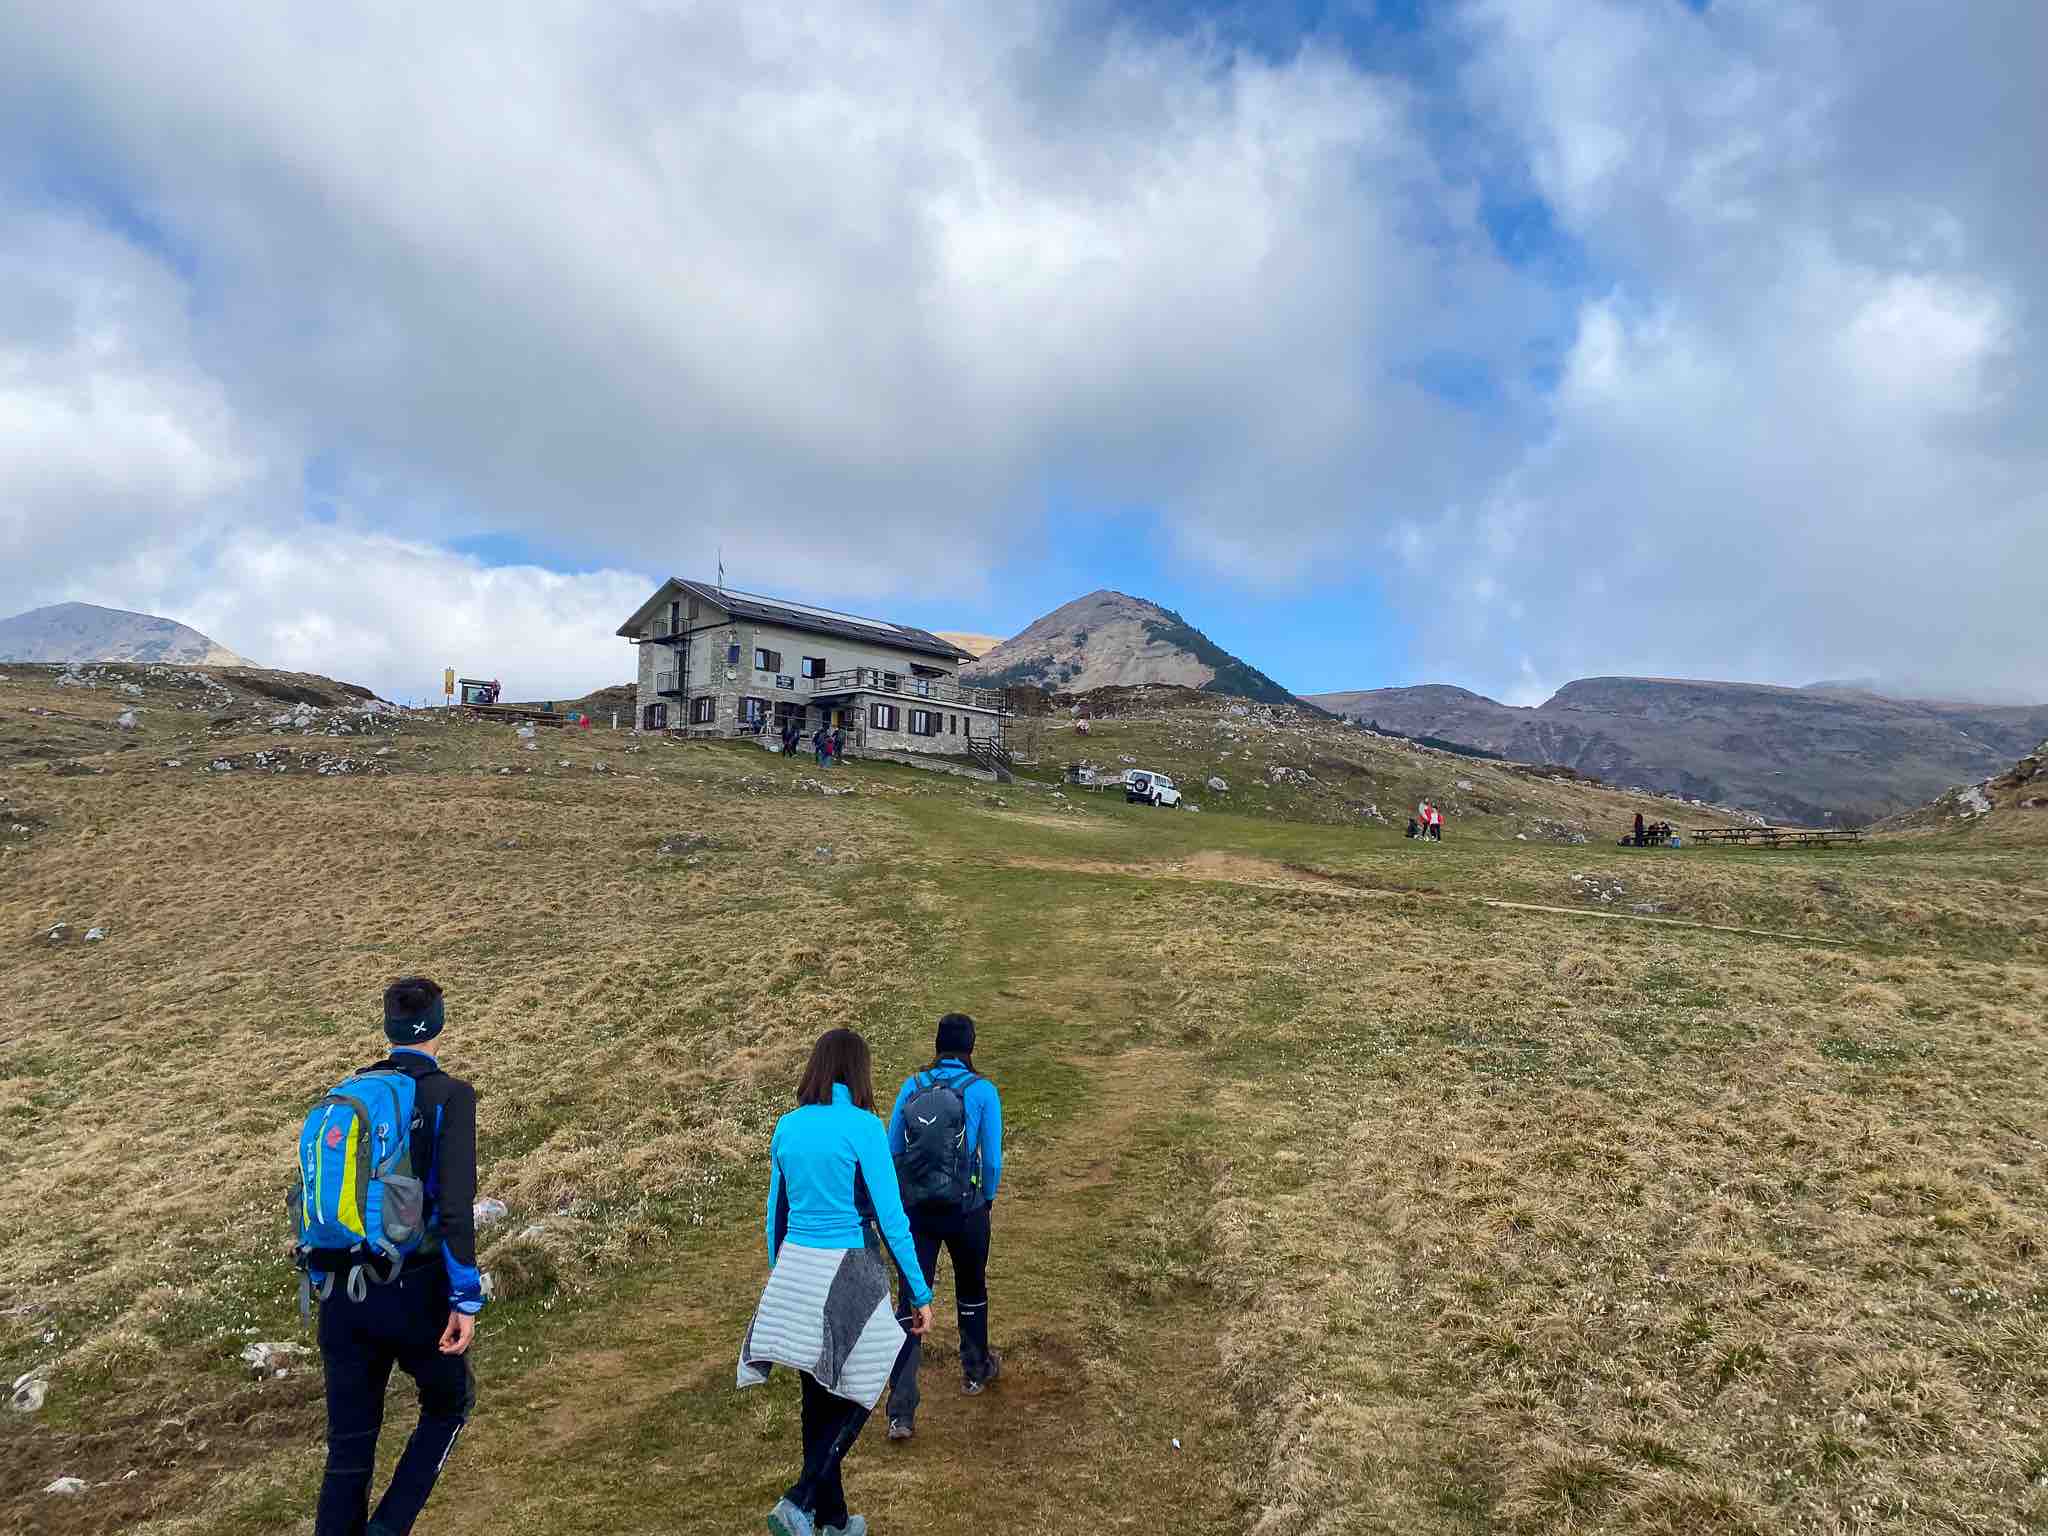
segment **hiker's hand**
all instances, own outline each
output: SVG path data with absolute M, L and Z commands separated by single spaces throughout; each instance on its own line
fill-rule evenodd
M 474 1334 L 475 1321 L 474 1316 L 452 1309 L 438 1346 L 441 1353 L 451 1355 L 462 1355 L 470 1347 Z
M 912 1318 L 909 1331 L 914 1337 L 923 1338 L 928 1332 L 932 1324 L 932 1308 L 929 1303 L 917 1308 Z

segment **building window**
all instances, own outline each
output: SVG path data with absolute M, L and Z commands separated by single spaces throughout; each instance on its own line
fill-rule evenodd
M 780 672 L 782 661 L 780 652 L 757 647 L 754 653 L 754 666 L 757 671 Z
M 738 664 L 740 657 L 740 647 L 737 642 L 731 642 L 727 648 L 727 664 L 730 666 Z
M 717 700 L 715 695 L 705 695 L 693 700 L 691 704 L 691 723 L 700 725 L 714 723 L 716 718 Z
M 742 730 L 760 730 L 767 715 L 768 701 L 754 697 L 743 697 L 738 700 L 738 719 Z
M 938 717 L 934 711 L 913 708 L 910 712 L 909 732 L 915 736 L 930 737 L 938 735 L 937 721 Z
M 895 705 L 878 703 L 871 706 L 870 724 L 875 729 L 893 731 L 898 728 L 898 709 Z
M 949 727 L 949 734 L 958 734 L 958 725 L 959 721 L 957 715 L 948 715 Z
M 643 730 L 665 730 L 667 725 L 667 705 L 663 703 L 650 703 L 643 708 Z
M 826 658 L 806 656 L 801 659 L 800 676 L 809 679 L 822 678 L 826 672 Z

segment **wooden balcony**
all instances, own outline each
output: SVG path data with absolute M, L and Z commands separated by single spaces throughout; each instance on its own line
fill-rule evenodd
M 799 681 L 815 696 L 875 693 L 935 704 L 950 704 L 1002 714 L 1007 712 L 1005 694 L 1000 690 L 979 688 L 960 683 L 954 678 L 927 678 L 875 668 L 853 668 Z

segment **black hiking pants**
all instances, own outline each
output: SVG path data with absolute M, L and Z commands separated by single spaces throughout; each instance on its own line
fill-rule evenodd
M 809 1372 L 800 1373 L 802 1393 L 802 1430 L 804 1462 L 799 1481 L 784 1494 L 790 1503 L 810 1514 L 819 1530 L 845 1526 L 850 1520 L 842 1482 L 842 1462 L 871 1415 L 869 1409 L 834 1394 L 818 1384 Z
M 374 1515 L 377 1532 L 403 1536 L 412 1529 L 471 1410 L 475 1392 L 468 1355 L 443 1355 L 437 1346 L 450 1314 L 447 1281 L 437 1262 L 405 1273 L 390 1285 L 370 1285 L 362 1302 L 349 1300 L 339 1279 L 332 1295 L 320 1304 L 318 1336 L 325 1371 L 328 1455 L 315 1518 L 315 1536 L 363 1536 L 368 1518 L 368 1497 L 390 1375 L 394 1364 L 414 1380 L 420 1398 L 420 1418 L 392 1474 L 392 1480 Z
M 951 1259 L 956 1295 L 963 1378 L 970 1383 L 987 1380 L 990 1374 L 991 1358 L 988 1340 L 989 1303 L 987 1285 L 987 1268 L 991 1243 L 991 1208 L 984 1206 L 972 1212 L 931 1215 L 921 1211 L 912 1214 L 912 1234 L 926 1286 L 935 1286 L 939 1253 L 942 1247 Z M 888 1397 L 887 1416 L 892 1421 L 913 1422 L 921 1397 L 918 1380 L 924 1340 L 911 1337 L 898 1361 Z M 900 1268 L 897 1275 L 897 1317 L 907 1330 L 915 1311 Z

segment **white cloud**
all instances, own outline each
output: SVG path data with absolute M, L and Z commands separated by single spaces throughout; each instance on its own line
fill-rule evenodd
M 362 683 L 391 698 L 437 700 L 443 668 L 500 679 L 512 699 L 572 697 L 637 675 L 633 648 L 611 633 L 654 591 L 655 577 L 615 570 L 566 575 L 529 566 L 491 566 L 418 542 L 342 528 L 311 529 L 287 538 L 260 536 L 231 539 L 219 553 L 203 589 L 170 604 L 174 615 L 260 663 Z
M 1411 89 L 1313 45 L 1281 63 L 1224 51 L 1213 41 L 1086 26 L 1055 0 L 976 10 L 836 0 L 770 7 L 568 5 L 543 12 L 482 5 L 248 8 L 218 0 L 158 9 L 83 1 L 0 19 L 0 87 L 46 102 L 78 131 L 64 152 L 91 163 L 194 256 L 206 321 L 190 347 L 239 412 L 354 473 L 349 498 L 413 535 L 506 529 L 653 566 L 751 536 L 876 593 L 979 574 L 1056 485 L 1165 509 L 1185 551 L 1255 578 L 1286 579 L 1353 543 L 1349 526 L 1373 507 L 1463 483 L 1488 433 L 1402 378 L 1402 365 L 1458 333 L 1491 348 L 1483 310 L 1512 285 L 1432 159 Z
M 123 556 L 175 532 L 183 544 L 220 523 L 232 504 L 264 474 L 263 456 L 213 380 L 192 365 L 182 285 L 162 264 L 113 235 L 72 218 L 0 210 L 0 571 L 24 590 L 59 579 L 69 570 Z
M 1390 552 L 1418 650 L 1467 680 L 1517 692 L 1586 671 L 1723 672 L 1775 678 L 1905 671 L 1958 684 L 2024 685 L 2048 515 L 2048 391 L 2039 339 L 2048 202 L 2031 192 L 2048 113 L 2024 70 L 2048 51 L 2048 7 L 1872 7 L 1812 0 L 1472 0 L 1432 40 L 1463 65 L 1448 78 L 1377 75 L 1319 39 L 1286 56 L 1097 22 L 1060 0 L 963 10 L 919 3 L 494 7 L 74 3 L 0 10 L 0 609 L 72 595 L 213 614 L 238 649 L 391 679 L 469 634 L 540 676 L 605 666 L 613 577 L 496 577 L 442 546 L 486 529 L 636 572 L 705 571 L 719 547 L 742 576 L 861 606 L 936 588 L 968 596 L 1035 538 L 1048 499 L 1155 513 L 1174 553 L 1259 593 L 1355 576 Z M 364 625 L 385 587 L 280 561 L 300 547 L 446 584 L 450 629 Z M 1480 216 L 1482 174 L 1493 201 L 1538 195 L 1578 257 L 1543 280 L 1503 264 Z M 1492 384 L 1460 407 L 1418 382 L 1443 358 Z M 308 482 L 339 522 L 306 520 Z
M 1447 513 L 1432 538 L 1475 596 L 1421 616 L 1434 651 L 1466 655 L 1471 673 L 1527 695 L 1530 671 L 1487 664 L 1488 649 L 1525 646 L 1546 686 L 1596 670 L 1780 679 L 1875 674 L 1898 683 L 1981 692 L 2039 691 L 2040 570 L 2048 569 L 2048 447 L 2037 332 L 2042 276 L 2000 199 L 2017 186 L 1880 166 L 1871 135 L 1902 135 L 1949 104 L 1927 93 L 1874 106 L 1867 93 L 1892 87 L 1900 49 L 1977 49 L 1996 7 L 1945 13 L 1969 40 L 1924 37 L 1849 8 L 1721 0 L 1704 12 L 1588 1 L 1486 0 L 1466 13 L 1476 41 L 1471 89 L 1597 266 L 1622 275 L 1619 287 L 1582 305 L 1545 430 L 1485 503 L 1518 514 L 1512 548 L 1486 536 L 1485 520 Z M 1979 131 L 1966 153 L 2018 168 L 2022 151 L 1980 79 Z M 2019 34 L 2048 35 L 2039 10 L 2010 22 L 2003 44 L 2029 57 Z M 1524 607 L 1521 621 L 1501 622 L 1489 576 Z

